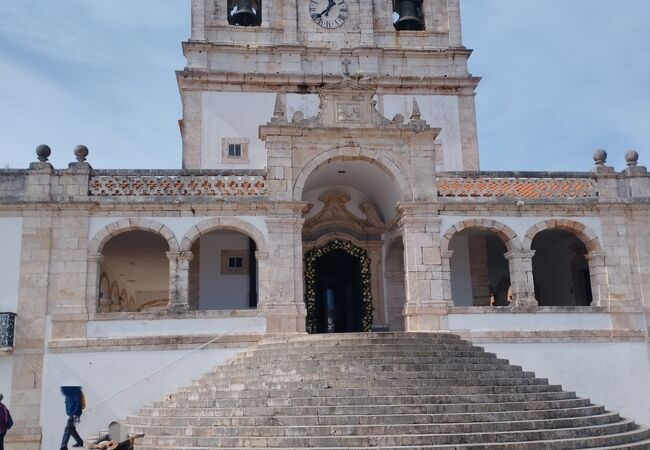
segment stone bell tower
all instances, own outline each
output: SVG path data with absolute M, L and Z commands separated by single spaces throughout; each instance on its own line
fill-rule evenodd
M 272 116 L 277 92 L 286 94 L 287 117 L 298 111 L 316 114 L 318 110 L 318 94 L 323 86 L 340 82 L 346 75 L 376 91 L 377 108 L 385 117 L 409 116 L 414 97 L 418 103 L 424 120 L 442 130 L 437 140 L 436 164 L 439 170 L 477 170 L 479 166 L 474 96 L 479 79 L 468 73 L 467 62 L 471 52 L 462 45 L 459 0 L 192 0 L 192 36 L 183 46 L 188 66 L 177 74 L 183 105 L 181 128 L 183 140 L 183 167 L 190 169 L 266 169 L 267 156 L 264 144 L 258 137 L 258 128 Z

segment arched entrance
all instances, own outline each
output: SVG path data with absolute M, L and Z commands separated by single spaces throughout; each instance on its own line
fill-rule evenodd
M 305 255 L 305 301 L 307 312 L 307 321 L 306 328 L 308 333 L 336 333 L 370 331 L 372 326 L 373 314 L 370 268 L 370 261 L 366 251 L 345 240 L 336 240 L 322 247 L 313 249 Z

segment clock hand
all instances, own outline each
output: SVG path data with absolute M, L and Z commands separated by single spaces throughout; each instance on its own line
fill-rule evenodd
M 315 17 L 320 18 L 324 15 L 328 16 L 329 12 L 330 11 L 332 7 L 336 5 L 335 0 L 329 0 L 328 7 L 322 12 Z

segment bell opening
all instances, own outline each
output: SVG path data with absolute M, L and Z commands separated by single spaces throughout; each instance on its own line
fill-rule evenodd
M 394 26 L 397 31 L 420 31 L 425 30 L 425 23 L 422 8 L 423 0 L 393 0 L 393 8 Z
M 262 21 L 261 6 L 261 0 L 228 0 L 228 21 L 230 25 L 243 26 L 247 27 L 252 26 L 260 26 Z

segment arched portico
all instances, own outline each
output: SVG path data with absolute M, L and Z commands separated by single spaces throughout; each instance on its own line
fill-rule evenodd
M 511 300 L 507 295 L 508 289 L 512 285 L 512 301 L 526 294 L 525 285 L 521 286 L 521 279 L 526 279 L 520 272 L 522 268 L 514 265 L 511 256 L 521 250 L 521 243 L 515 231 L 503 223 L 488 218 L 471 218 L 457 223 L 447 229 L 442 235 L 440 244 L 445 297 L 448 303 L 463 306 L 505 306 L 510 304 Z
M 586 306 L 604 306 L 609 300 L 609 292 L 605 258 L 600 241 L 596 233 L 583 223 L 569 219 L 552 219 L 539 222 L 528 229 L 523 242 L 525 248 L 535 252 L 532 265 L 536 296 L 545 306 Z M 559 286 L 561 294 L 554 294 L 551 284 Z
M 172 230 L 167 227 L 163 224 L 155 220 L 143 218 L 126 218 L 117 220 L 105 226 L 96 233 L 88 244 L 87 285 L 86 306 L 89 312 L 104 311 L 112 309 L 107 302 L 104 308 L 100 309 L 99 298 L 100 300 L 100 284 L 101 264 L 104 259 L 102 253 L 107 243 L 112 239 L 131 232 L 143 232 L 150 233 L 157 236 L 166 242 L 166 247 L 163 251 L 174 252 L 178 252 L 178 242 Z M 170 266 L 168 272 L 171 277 L 174 268 Z M 110 293 L 111 300 L 119 300 L 119 294 L 113 299 Z
M 201 222 L 190 228 L 181 240 L 177 271 L 178 283 L 182 288 L 183 294 L 180 300 L 180 309 L 241 309 L 254 308 L 263 305 L 268 288 L 268 247 L 267 240 L 261 230 L 247 221 L 234 217 L 214 217 Z
M 398 201 L 408 201 L 413 199 L 413 192 L 403 169 L 387 156 L 372 151 L 361 149 L 357 147 L 342 147 L 332 149 L 316 156 L 303 166 L 295 178 L 293 190 L 293 200 L 301 200 L 306 190 L 307 181 L 317 170 L 322 169 L 324 165 L 329 164 L 335 161 L 353 161 L 369 163 L 375 166 L 389 176 L 393 183 L 398 189 Z

